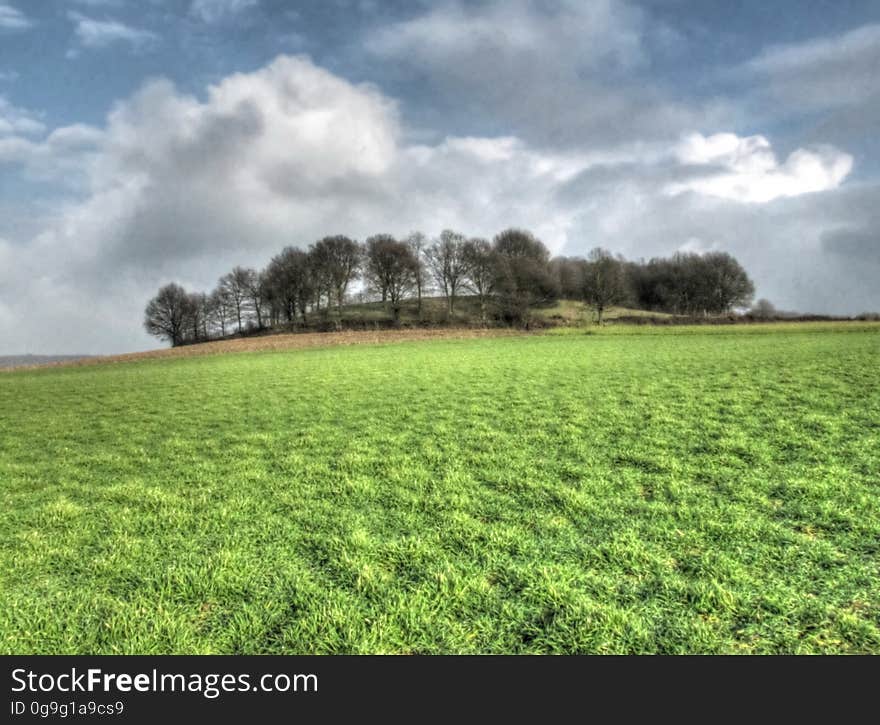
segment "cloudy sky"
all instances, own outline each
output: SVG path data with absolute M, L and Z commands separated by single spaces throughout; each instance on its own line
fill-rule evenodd
M 395 0 L 0 0 L 0 353 L 113 353 L 156 347 L 141 329 L 143 306 L 159 285 L 171 280 L 206 290 L 233 264 L 260 267 L 286 244 L 306 245 L 325 234 L 437 233 L 445 227 L 488 237 L 508 225 L 531 228 L 554 252 L 575 255 L 600 245 L 633 258 L 670 254 L 677 250 L 727 250 L 742 260 L 759 291 L 781 308 L 841 314 L 880 309 L 880 4 L 874 0 L 753 0 L 490 0 L 479 2 Z

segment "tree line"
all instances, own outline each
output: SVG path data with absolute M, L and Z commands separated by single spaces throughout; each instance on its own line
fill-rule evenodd
M 738 262 L 727 253 L 678 253 L 671 257 L 634 262 L 597 247 L 585 258 L 559 256 L 552 258 L 546 246 L 526 229 L 506 229 L 492 239 L 472 238 L 448 229 L 431 241 L 418 231 L 400 240 L 389 234 L 373 235 L 361 243 L 342 235 L 324 237 L 305 249 L 289 246 L 272 258 L 264 270 L 237 266 L 219 279 L 211 292 L 190 292 L 174 282 L 163 286 L 145 308 L 145 330 L 175 346 L 283 326 L 288 328 L 307 327 L 317 319 L 343 327 L 345 305 L 357 285 L 368 297 L 385 305 L 393 322 L 399 324 L 404 300 L 414 300 L 419 321 L 423 320 L 423 297 L 438 292 L 444 299 L 447 319 L 453 319 L 457 300 L 468 295 L 477 302 L 480 324 L 529 325 L 532 310 L 561 298 L 583 300 L 595 309 L 599 323 L 608 307 L 626 304 L 648 310 L 687 314 L 719 314 L 749 303 L 755 291 L 752 282 Z

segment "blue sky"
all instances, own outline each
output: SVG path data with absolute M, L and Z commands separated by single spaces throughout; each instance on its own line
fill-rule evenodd
M 141 311 L 152 290 L 170 278 L 205 289 L 231 264 L 261 265 L 285 244 L 307 244 L 324 233 L 402 233 L 418 228 L 433 236 L 446 226 L 486 236 L 511 223 L 534 229 L 556 253 L 582 254 L 599 244 L 633 257 L 722 248 L 742 258 L 763 295 L 782 307 L 844 314 L 880 308 L 880 249 L 876 232 L 880 161 L 876 129 L 880 124 L 880 5 L 876 2 L 740 2 L 653 0 L 431 2 L 228 0 L 0 0 L 0 353 L 113 352 L 152 346 L 140 328 Z M 37 324 L 18 325 L 23 314 Z

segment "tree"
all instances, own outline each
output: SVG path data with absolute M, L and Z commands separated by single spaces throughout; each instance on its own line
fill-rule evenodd
M 529 231 L 516 228 L 510 228 L 501 232 L 494 237 L 493 243 L 495 251 L 508 259 L 526 259 L 545 264 L 549 263 L 549 251 L 544 244 Z
M 772 319 L 777 315 L 777 311 L 774 305 L 768 300 L 764 298 L 760 298 L 749 311 L 749 314 L 754 317 L 762 319 Z
M 312 258 L 307 253 L 302 259 L 302 264 L 298 271 L 298 283 L 296 289 L 296 302 L 300 312 L 303 325 L 308 324 L 307 313 L 310 305 L 312 305 L 316 294 L 316 290 L 320 289 L 316 276 L 315 270 Z
M 581 300 L 583 295 L 583 279 L 586 263 L 583 258 L 559 256 L 550 260 L 550 269 L 558 284 L 561 298 L 571 300 Z
M 215 329 L 219 328 L 221 336 L 226 337 L 226 326 L 233 314 L 233 310 L 232 303 L 226 291 L 220 285 L 210 293 L 208 298 L 207 313 L 210 323 Z
M 264 272 L 257 272 L 249 268 L 245 284 L 245 289 L 250 308 L 255 314 L 258 329 L 262 331 L 264 324 L 264 310 L 266 302 L 268 289 L 267 280 Z
M 604 311 L 610 306 L 623 303 L 627 297 L 627 282 L 623 260 L 614 258 L 608 251 L 597 247 L 591 251 L 584 269 L 583 288 L 583 296 L 585 301 L 594 307 L 597 313 L 597 322 L 601 325 Z
M 321 258 L 321 254 L 316 250 L 315 245 L 311 245 L 307 253 L 307 263 L 310 277 L 312 281 L 311 295 L 309 299 L 309 305 L 313 307 L 317 312 L 321 312 L 322 308 L 322 300 L 326 299 L 327 304 L 324 308 L 325 315 L 330 308 L 332 295 L 331 288 L 331 283 L 327 269 Z
M 367 238 L 364 247 L 364 267 L 365 281 L 370 290 L 380 295 L 382 304 L 386 303 L 388 298 L 389 276 L 393 267 L 393 253 L 390 248 L 396 241 L 391 234 L 378 234 Z
M 447 299 L 447 309 L 449 317 L 453 316 L 455 298 L 465 280 L 467 272 L 467 265 L 464 256 L 465 236 L 450 230 L 444 230 L 436 241 L 425 250 L 425 257 L 428 267 Z
M 272 258 L 265 272 L 265 285 L 276 319 L 282 317 L 290 324 L 295 324 L 297 309 L 301 312 L 302 322 L 306 323 L 306 311 L 312 300 L 314 292 L 312 285 L 309 255 L 303 250 L 290 246 Z
M 338 235 L 323 238 L 314 245 L 311 251 L 313 256 L 314 268 L 318 274 L 326 283 L 329 291 L 335 298 L 338 315 L 341 319 L 342 310 L 345 294 L 351 282 L 357 275 L 361 262 L 361 251 L 358 244 L 346 236 Z
M 498 277 L 498 264 L 497 255 L 488 241 L 480 238 L 469 239 L 465 244 L 463 254 L 466 270 L 466 277 L 465 284 L 478 298 L 480 306 L 480 320 L 482 325 L 487 325 L 487 302 L 494 293 Z
M 735 307 L 745 307 L 752 301 L 755 290 L 753 283 L 737 260 L 727 253 L 721 252 L 711 252 L 702 256 L 703 265 L 707 282 L 707 298 L 704 306 L 708 311 L 717 314 L 731 311 Z
M 532 307 L 552 301 L 559 296 L 559 284 L 549 268 L 549 251 L 544 244 L 528 231 L 517 229 L 509 229 L 497 234 L 493 241 L 493 248 L 497 261 L 497 273 L 495 287 L 503 317 L 509 321 L 527 328 L 530 323 Z
M 389 235 L 377 235 L 368 239 L 366 243 L 365 266 L 366 280 L 369 286 L 381 293 L 383 302 L 390 301 L 394 322 L 399 322 L 401 302 L 405 296 L 415 288 L 418 263 L 407 243 L 397 241 Z
M 657 259 L 653 259 L 649 262 L 641 261 L 631 261 L 625 263 L 625 271 L 634 306 L 644 310 L 663 310 L 662 300 L 658 297 L 657 282 L 658 275 L 656 269 Z
M 416 262 L 415 273 L 415 282 L 417 297 L 417 314 L 420 322 L 423 317 L 422 299 L 423 293 L 426 289 L 425 251 L 427 244 L 426 236 L 422 233 L 417 231 L 410 233 L 406 241 Z
M 626 272 L 635 304 L 642 309 L 657 310 L 679 314 L 722 314 L 736 307 L 745 307 L 750 303 L 754 293 L 754 285 L 738 261 L 729 254 L 722 252 L 712 252 L 703 254 L 678 252 L 670 258 L 653 258 L 649 262 L 625 263 Z
M 242 332 L 243 326 L 243 317 L 249 297 L 249 289 L 252 285 L 252 277 L 255 273 L 254 270 L 237 266 L 230 272 L 219 279 L 218 286 L 229 299 L 237 321 L 238 333 Z
M 162 287 L 154 298 L 148 302 L 145 312 L 144 326 L 147 332 L 152 335 L 168 341 L 174 346 L 180 345 L 184 339 L 184 331 L 189 302 L 188 296 L 184 288 L 174 282 Z
M 191 342 L 196 342 L 208 339 L 206 307 L 207 309 L 207 296 L 203 293 L 196 292 L 187 294 L 184 316 L 184 325 L 183 338 Z

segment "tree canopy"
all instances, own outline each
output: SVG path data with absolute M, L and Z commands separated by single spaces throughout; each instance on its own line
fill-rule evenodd
M 146 307 L 144 323 L 147 332 L 175 345 L 282 326 L 292 328 L 320 321 L 341 326 L 344 306 L 353 291 L 362 299 L 376 299 L 386 307 L 394 324 L 399 324 L 403 301 L 414 296 L 418 301 L 418 320 L 422 320 L 422 296 L 433 285 L 446 301 L 446 320 L 455 320 L 457 298 L 471 294 L 479 304 L 479 323 L 486 326 L 492 322 L 528 327 L 533 320 L 532 310 L 561 298 L 582 300 L 594 308 L 600 322 L 610 306 L 629 305 L 645 310 L 694 315 L 720 314 L 750 305 L 755 287 L 739 262 L 726 252 L 677 253 L 669 257 L 633 262 L 602 248 L 593 248 L 586 257 L 551 256 L 547 246 L 530 231 L 511 227 L 498 233 L 491 241 L 445 229 L 432 241 L 419 231 L 400 239 L 388 233 L 375 234 L 362 243 L 343 235 L 326 236 L 307 247 L 287 246 L 271 259 L 263 271 L 238 265 L 221 277 L 210 293 L 189 292 L 176 283 L 164 285 Z M 759 303 L 752 314 L 769 316 L 769 303 Z

